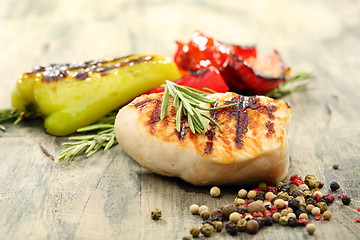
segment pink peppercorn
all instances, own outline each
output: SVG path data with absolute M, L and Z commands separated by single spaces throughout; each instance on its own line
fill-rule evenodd
M 252 216 L 255 218 L 262 218 L 263 216 L 264 215 L 260 212 L 254 212 Z
M 317 203 L 322 197 L 318 194 L 315 194 L 316 200 Z
M 316 215 L 318 216 L 314 216 L 314 219 L 317 221 L 321 220 L 323 217 L 320 215 Z
M 269 210 L 271 212 L 278 212 L 278 208 L 274 205 L 270 205 Z
M 333 194 L 327 194 L 325 195 L 329 197 L 329 201 L 332 202 L 334 201 L 335 197 Z
M 354 220 L 357 222 L 360 222 L 360 219 L 359 218 Z
M 269 211 L 265 211 L 264 213 L 264 217 L 268 217 L 266 216 L 271 217 L 272 215 L 273 214 Z
M 272 186 L 267 186 L 266 190 L 267 192 L 272 191 L 272 192 L 277 193 L 278 192 L 276 187 Z
M 357 210 L 360 212 L 360 206 Z
M 338 197 L 341 199 L 342 198 L 347 195 L 344 193 L 340 193 Z

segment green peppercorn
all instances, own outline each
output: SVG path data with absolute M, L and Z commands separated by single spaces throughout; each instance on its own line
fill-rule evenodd
M 277 199 L 282 199 L 286 201 L 289 200 L 289 196 L 287 192 L 279 192 L 277 195 Z
M 307 186 L 311 189 L 318 188 L 320 183 L 320 182 L 315 175 L 313 175 L 309 174 L 305 176 L 305 180 L 304 181 Z
M 328 208 L 328 204 L 327 206 L 326 202 L 320 202 L 316 203 L 316 205 L 320 210 L 321 213 L 325 212 Z
M 309 189 L 309 188 L 306 184 L 302 184 L 298 186 L 298 189 L 304 192 L 304 191 L 308 191 Z
M 262 182 L 258 184 L 258 188 L 264 191 L 266 191 L 267 187 L 267 184 L 264 182 Z
M 281 216 L 279 220 L 279 223 L 282 225 L 287 225 L 288 223 L 288 218 L 285 216 Z
M 203 225 L 202 226 L 200 229 L 201 233 L 206 237 L 210 237 L 211 235 L 214 231 L 214 230 L 213 226 L 207 223 Z
M 194 237 L 198 237 L 200 233 L 200 228 L 196 226 L 193 226 L 190 230 L 190 234 Z
M 222 231 L 222 227 L 223 227 L 222 221 L 213 221 L 212 224 L 215 230 L 215 231 L 220 232 Z
M 242 232 L 246 230 L 247 221 L 245 219 L 241 218 L 237 223 L 237 227 L 240 229 L 238 230 Z
M 161 216 L 162 218 L 162 212 L 158 209 L 156 208 L 152 210 L 151 213 L 151 218 L 154 220 L 158 220 Z

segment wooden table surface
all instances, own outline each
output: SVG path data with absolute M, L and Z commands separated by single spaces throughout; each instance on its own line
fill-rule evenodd
M 304 228 L 293 228 L 276 225 L 260 231 L 257 235 L 243 233 L 234 238 L 224 233 L 214 234 L 213 239 L 360 239 L 360 223 L 354 221 L 360 214 L 357 210 L 360 205 L 360 106 L 360 2 L 355 0 L 305 1 L 245 1 L 193 0 L 185 1 L 145 0 L 141 1 L 121 0 L 83 0 L 1 0 L 0 13 L 0 108 L 10 107 L 10 94 L 18 75 L 40 64 L 69 62 L 127 55 L 133 53 L 158 53 L 171 57 L 176 49 L 175 40 L 187 41 L 194 30 L 199 30 L 220 40 L 241 44 L 257 44 L 261 55 L 273 48 L 277 49 L 285 60 L 293 69 L 310 71 L 312 75 L 309 89 L 284 98 L 293 106 L 293 117 L 289 131 L 290 137 L 291 173 L 304 176 L 309 173 L 315 174 L 326 184 L 322 192 L 327 193 L 331 180 L 339 182 L 342 190 L 352 198 L 351 206 L 344 206 L 338 201 L 331 206 L 333 217 L 330 221 L 316 222 L 317 230 L 313 236 L 308 235 Z M 212 208 L 222 204 L 232 202 L 241 186 L 224 188 L 222 198 L 211 198 L 208 192 L 210 187 L 194 187 L 178 179 L 158 176 L 143 169 L 117 146 L 105 153 L 98 153 L 92 157 L 74 162 L 69 166 L 55 163 L 43 153 L 42 148 L 56 157 L 65 138 L 54 137 L 44 133 L 41 120 L 16 125 L 6 124 L 7 132 L 0 135 L 0 239 L 181 239 L 189 234 L 189 227 L 202 224 L 200 219 L 189 214 L 187 209 L 191 203 L 205 204 Z M 162 220 L 154 221 L 149 218 L 150 210 L 155 207 L 163 211 Z M 340 162 L 340 167 L 337 171 L 331 168 L 331 162 Z

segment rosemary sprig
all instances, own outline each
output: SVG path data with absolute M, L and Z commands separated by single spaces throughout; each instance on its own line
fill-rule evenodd
M 3 123 L 16 120 L 17 118 L 18 120 L 21 115 L 21 111 L 17 109 L 13 108 L 8 108 L 4 109 L 0 109 L 0 125 L 0 130 L 5 131 L 7 131 L 6 130 L 5 126 L 1 124 L 2 122 Z
M 69 142 L 64 143 L 61 145 L 66 147 L 59 151 L 58 162 L 66 161 L 68 165 L 76 158 L 82 155 L 86 158 L 91 156 L 103 148 L 105 152 L 113 146 L 117 144 L 114 129 L 114 125 L 117 111 L 113 111 L 107 115 L 100 121 L 94 124 L 78 129 L 77 132 L 82 133 L 86 133 L 85 135 L 73 136 L 68 138 Z
M 205 132 L 210 129 L 209 121 L 217 126 L 221 130 L 220 126 L 214 119 L 199 110 L 208 111 L 216 110 L 226 108 L 237 105 L 237 103 L 216 107 L 206 108 L 201 106 L 201 102 L 202 103 L 216 104 L 216 100 L 210 99 L 205 97 L 210 94 L 199 90 L 184 86 L 179 85 L 170 81 L 166 81 L 164 88 L 163 102 L 162 102 L 160 118 L 161 120 L 165 119 L 168 107 L 169 97 L 171 95 L 173 99 L 173 105 L 177 108 L 176 117 L 176 130 L 179 132 L 181 128 L 181 120 L 182 116 L 187 117 L 187 121 L 190 129 L 193 133 L 198 133 Z
M 298 74 L 289 76 L 289 77 L 276 88 L 265 94 L 267 96 L 274 98 L 280 98 L 290 94 L 293 92 L 296 92 L 305 90 L 309 81 L 309 79 L 310 73 L 306 72 L 301 72 Z

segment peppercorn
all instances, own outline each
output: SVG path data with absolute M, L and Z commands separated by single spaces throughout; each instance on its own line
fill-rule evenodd
M 298 189 L 304 192 L 304 191 L 308 191 L 309 189 L 309 188 L 306 184 L 302 184 L 298 186 Z
M 289 192 L 290 191 L 290 187 L 287 185 L 283 185 L 280 189 L 279 191 L 282 192 Z
M 281 210 L 280 214 L 281 212 L 281 216 L 286 216 L 291 212 L 287 209 L 282 209 L 284 210 Z
M 243 215 L 249 211 L 243 206 L 239 206 L 237 210 L 237 212 L 238 212 Z
M 195 238 L 199 236 L 200 232 L 200 231 L 199 227 L 194 226 L 190 228 L 190 233 L 194 238 L 195 236 Z
M 273 221 L 277 223 L 278 223 L 281 216 L 282 215 L 278 212 L 275 212 L 272 216 Z
M 304 196 L 304 195 L 303 191 L 299 189 L 295 189 L 295 190 L 290 193 L 295 197 L 302 196 Z
M 238 206 L 246 202 L 244 199 L 237 197 L 234 199 L 234 205 Z
M 331 211 L 328 210 L 324 212 L 323 215 L 324 219 L 327 220 L 331 220 L 329 219 L 333 216 L 332 215 Z
M 282 191 L 277 194 L 277 199 L 282 199 L 286 201 L 289 200 L 289 196 L 287 192 L 284 192 Z
M 325 212 L 328 208 L 328 205 L 324 202 L 319 202 L 315 205 L 319 208 L 320 208 L 321 213 Z
M 314 207 L 314 205 L 310 204 L 306 206 L 306 211 L 310 213 L 311 213 L 311 212 Z
M 297 221 L 297 225 L 300 226 L 305 226 L 310 222 L 306 219 L 300 219 Z
M 316 197 L 315 196 L 312 196 L 308 197 L 305 201 L 305 202 L 307 205 L 312 204 L 310 205 L 315 205 L 317 201 L 316 202 Z
M 311 214 L 314 216 L 316 216 L 320 214 L 321 212 L 319 207 L 315 207 L 311 210 Z
M 249 199 L 255 199 L 257 195 L 257 192 L 254 190 L 252 190 L 248 192 L 247 197 Z
M 280 209 L 284 208 L 286 204 L 284 200 L 282 199 L 277 199 L 274 201 L 274 205 L 279 209 Z
M 212 218 L 217 217 L 221 217 L 222 219 L 222 210 L 220 209 L 215 209 L 211 212 L 211 216 Z
M 296 215 L 294 213 L 290 213 L 286 216 L 289 218 L 296 218 Z
M 224 206 L 222 210 L 222 217 L 227 220 L 229 219 L 230 214 L 237 211 L 237 209 L 235 205 L 233 204 L 228 204 Z
M 264 213 L 266 210 L 266 208 L 265 208 L 263 203 L 260 201 L 256 201 L 251 203 L 247 206 L 247 209 L 250 214 L 253 214 L 255 212 L 260 212 Z
M 264 227 L 265 223 L 264 225 L 264 219 L 262 218 L 254 218 L 254 220 L 258 222 L 259 226 L 259 230 Z
M 308 220 L 308 215 L 305 213 L 301 213 L 298 218 L 300 219 L 304 219 Z
M 258 184 L 258 188 L 264 191 L 266 191 L 267 187 L 267 184 L 264 182 L 262 182 Z
M 288 218 L 285 216 L 281 216 L 279 220 L 279 224 L 283 225 L 287 225 L 288 223 Z
M 294 212 L 297 218 L 301 215 L 299 214 L 306 213 L 306 211 L 305 207 L 301 206 L 301 208 Z
M 205 205 L 203 205 L 199 207 L 199 209 L 198 213 L 202 214 L 201 213 L 202 211 L 207 210 L 208 210 L 208 207 Z
M 257 221 L 253 220 L 249 220 L 246 225 L 246 231 L 249 233 L 254 234 L 258 232 L 259 230 L 259 225 Z
M 237 224 L 231 221 L 230 221 L 226 223 L 225 226 L 226 232 L 233 236 L 237 234 L 239 230 Z
M 289 217 L 288 220 L 288 225 L 291 227 L 296 227 L 297 225 L 297 219 L 294 217 Z
M 311 235 L 316 231 L 316 227 L 315 224 L 310 223 L 306 225 L 306 229 L 309 234 Z
M 314 175 L 309 174 L 305 176 L 305 181 L 304 181 L 306 185 L 309 185 L 307 186 L 311 189 L 318 188 L 320 182 L 315 175 Z
M 240 213 L 236 212 L 232 212 L 229 217 L 229 220 L 232 222 L 237 223 L 241 217 Z
M 241 218 L 238 222 L 237 224 L 239 231 L 240 231 L 242 232 L 246 230 L 247 221 L 246 220 Z
M 271 200 L 277 196 L 272 192 L 267 192 L 265 195 L 265 199 L 267 200 Z
M 215 230 L 215 231 L 220 232 L 222 231 L 222 225 L 223 227 L 222 221 L 213 221 L 212 224 Z
M 264 225 L 269 226 L 271 226 L 273 223 L 273 221 L 271 217 L 269 216 L 265 216 L 264 219 Z
M 333 163 L 332 164 L 332 168 L 334 169 L 338 169 L 339 167 L 339 163 L 335 162 Z
M 331 190 L 333 191 L 337 191 L 340 187 L 340 185 L 336 182 L 331 182 L 330 187 Z
M 247 190 L 243 189 L 242 189 L 238 191 L 238 195 L 239 197 L 244 199 L 245 197 L 246 199 L 248 192 L 247 194 Z
M 351 201 L 350 197 L 346 196 L 345 196 L 341 198 L 343 204 L 345 205 L 349 205 Z
M 262 200 L 260 201 L 265 201 L 265 197 L 261 195 L 260 196 L 256 196 L 254 200 L 255 201 Z
M 292 208 L 294 211 L 298 210 L 300 206 L 300 201 L 297 199 L 292 199 L 288 201 L 288 207 Z
M 155 208 L 151 211 L 151 218 L 154 220 L 158 220 L 162 215 L 162 213 L 159 209 Z
M 221 192 L 220 188 L 219 188 L 215 186 L 210 189 L 210 194 L 212 197 L 216 197 L 220 196 Z
M 190 213 L 193 214 L 199 214 L 199 205 L 195 204 L 192 204 L 189 208 Z
M 283 182 L 277 182 L 276 181 L 275 186 L 277 189 L 278 190 L 280 190 L 283 185 L 284 187 L 285 183 Z
M 200 213 L 200 217 L 204 220 L 205 220 L 209 219 L 210 215 L 210 212 L 207 210 L 205 210 Z
M 207 223 L 203 225 L 202 226 L 200 229 L 201 233 L 206 237 L 210 237 L 212 233 L 214 230 L 213 226 Z

